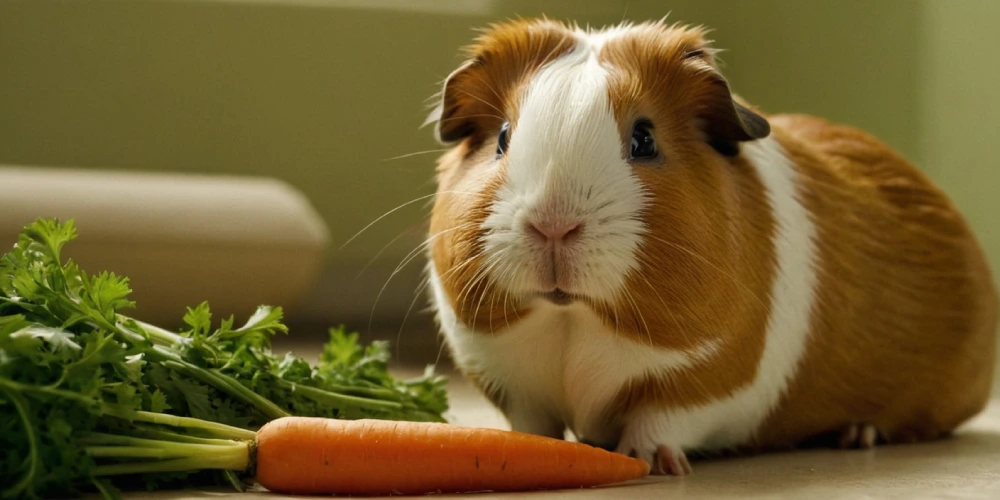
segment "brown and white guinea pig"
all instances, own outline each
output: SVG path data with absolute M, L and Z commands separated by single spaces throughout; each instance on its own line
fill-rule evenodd
M 905 159 L 863 131 L 804 115 L 765 115 L 732 94 L 700 29 L 654 22 L 591 30 L 543 19 L 511 21 L 490 27 L 468 50 L 468 60 L 447 77 L 432 122 L 438 139 L 450 147 L 439 162 L 431 220 L 429 282 L 442 334 L 459 368 L 504 412 L 514 430 L 556 437 L 570 430 L 579 440 L 643 458 L 659 473 L 688 473 L 687 452 L 756 451 L 795 447 L 833 434 L 844 447 L 925 440 L 944 436 L 983 408 L 991 388 L 998 301 L 987 262 L 969 226 L 946 195 Z

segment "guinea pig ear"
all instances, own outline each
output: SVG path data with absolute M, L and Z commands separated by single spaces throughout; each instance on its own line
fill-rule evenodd
M 484 132 L 494 127 L 498 128 L 507 118 L 506 113 L 514 111 L 508 108 L 517 93 L 516 88 L 537 69 L 575 46 L 577 39 L 566 25 L 543 18 L 493 24 L 486 28 L 473 44 L 465 49 L 468 59 L 445 79 L 439 102 L 424 124 L 435 123 L 435 136 L 440 143 L 450 145 L 468 138 L 482 139 Z
M 469 78 L 469 74 L 477 63 L 473 58 L 464 62 L 445 79 L 442 90 L 438 95 L 439 101 L 434 107 L 422 126 L 434 124 L 434 135 L 436 140 L 443 144 L 451 144 L 459 141 L 472 134 L 474 126 L 470 120 L 461 119 L 461 109 L 464 99 L 459 98 L 462 92 L 460 88 L 465 80 Z
M 770 135 L 770 124 L 763 116 L 740 102 L 738 97 L 733 94 L 727 81 L 720 73 L 714 71 L 709 81 L 710 92 L 706 100 L 701 116 L 704 130 L 711 144 L 725 154 L 735 154 L 735 143 L 760 139 Z

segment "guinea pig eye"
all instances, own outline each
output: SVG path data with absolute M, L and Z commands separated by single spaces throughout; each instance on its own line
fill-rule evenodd
M 644 121 L 640 121 L 635 124 L 632 132 L 631 141 L 630 159 L 647 159 L 657 157 L 658 151 L 654 137 L 651 131 L 652 125 L 648 122 Z
M 499 134 L 496 152 L 496 156 L 499 157 L 503 156 L 508 146 L 509 122 L 505 122 L 502 126 Z

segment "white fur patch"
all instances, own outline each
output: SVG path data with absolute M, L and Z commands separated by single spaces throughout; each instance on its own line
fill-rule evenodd
M 525 229 L 528 220 L 539 217 L 582 225 L 577 241 L 562 255 L 573 283 L 567 292 L 583 294 L 610 302 L 615 299 L 626 278 L 638 266 L 635 254 L 645 228 L 638 216 L 647 199 L 644 188 L 622 156 L 622 139 L 608 95 L 607 72 L 597 59 L 596 45 L 587 44 L 586 35 L 580 34 L 581 40 L 573 51 L 552 62 L 538 72 L 528 86 L 520 108 L 520 119 L 512 125 L 506 157 L 507 181 L 497 192 L 491 214 L 484 222 L 486 266 L 493 281 L 516 297 L 546 291 L 539 278 L 548 264 L 541 261 L 548 256 Z
M 778 268 L 771 289 L 771 310 L 766 329 L 765 345 L 756 378 L 748 385 L 728 397 L 700 407 L 678 410 L 649 410 L 632 415 L 627 423 L 621 448 L 634 448 L 647 456 L 660 444 L 679 449 L 718 449 L 731 447 L 747 441 L 775 408 L 795 373 L 806 348 L 817 284 L 815 237 L 816 229 L 805 206 L 800 202 L 796 168 L 775 139 L 767 138 L 743 145 L 744 155 L 757 170 L 769 199 L 777 225 L 773 240 Z

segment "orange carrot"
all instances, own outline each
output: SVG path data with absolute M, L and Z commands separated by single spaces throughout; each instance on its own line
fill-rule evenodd
M 290 494 L 339 494 L 370 495 L 448 493 L 484 491 L 519 491 L 545 489 L 590 487 L 621 482 L 646 476 L 650 469 L 644 461 L 583 444 L 504 430 L 463 427 L 451 424 L 373 420 L 340 420 L 306 417 L 285 417 L 267 423 L 257 433 L 256 480 L 271 492 Z

